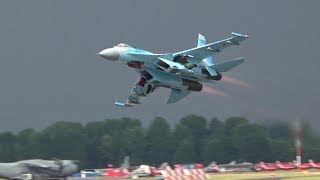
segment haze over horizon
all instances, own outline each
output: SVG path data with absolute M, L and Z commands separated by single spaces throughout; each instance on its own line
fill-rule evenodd
M 299 116 L 312 122 L 314 127 L 320 128 L 319 94 L 320 60 L 319 50 L 320 34 L 319 13 L 320 1 L 315 0 L 305 1 L 255 1 L 251 0 L 237 1 L 152 1 L 143 0 L 137 1 L 0 1 L 0 8 L 0 81 L 1 85 L 0 96 L 0 131 L 11 130 L 15 131 L 26 128 L 42 128 L 56 121 L 73 121 L 82 123 L 110 118 L 132 117 L 140 119 L 147 123 L 155 117 L 160 116 L 174 122 L 189 114 L 201 115 L 209 119 L 216 117 L 223 119 L 232 116 L 244 116 L 254 120 L 281 119 L 289 120 Z M 231 32 L 248 33 L 251 37 L 240 45 L 226 49 L 214 58 L 219 62 L 245 56 L 245 63 L 225 74 L 229 77 L 238 79 L 250 86 L 236 85 L 226 81 L 216 84 L 205 84 L 229 95 L 222 96 L 201 92 L 193 93 L 178 103 L 170 105 L 166 104 L 170 91 L 166 89 L 158 89 L 139 105 L 132 108 L 121 108 L 114 105 L 114 101 L 125 101 L 138 75 L 135 71 L 121 64 L 104 60 L 96 54 L 103 49 L 111 47 L 121 42 L 157 53 L 173 52 L 196 47 L 198 33 L 204 34 L 209 42 L 218 41 L 231 36 Z

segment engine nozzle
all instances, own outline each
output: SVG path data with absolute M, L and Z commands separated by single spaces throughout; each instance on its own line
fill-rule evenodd
M 193 81 L 186 79 L 182 79 L 182 85 L 189 87 L 187 89 L 187 90 L 194 91 L 198 91 L 198 92 L 202 90 L 203 86 L 201 83 L 194 81 Z

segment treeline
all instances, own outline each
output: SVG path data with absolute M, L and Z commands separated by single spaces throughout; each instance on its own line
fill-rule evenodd
M 25 129 L 17 133 L 7 132 L 0 133 L 0 162 L 10 162 L 25 159 L 31 159 L 35 158 L 50 159 L 54 158 L 79 160 L 82 168 L 104 168 L 109 162 L 119 166 L 125 156 L 130 156 L 131 160 L 131 164 L 137 165 L 145 163 L 146 164 L 158 165 L 163 162 L 177 163 L 200 162 L 207 164 L 212 161 L 216 161 L 220 163 L 226 163 L 234 160 L 238 161 L 257 162 L 262 161 L 271 162 L 276 160 L 285 161 L 293 161 L 295 154 L 293 136 L 290 124 L 282 121 L 276 121 L 272 123 L 254 123 L 243 117 L 232 117 L 222 121 L 216 118 L 208 120 L 200 116 L 190 115 L 181 119 L 179 123 L 172 127 L 169 125 L 168 121 L 160 117 L 155 118 L 148 127 L 143 126 L 139 120 L 127 118 L 115 119 L 108 119 L 98 122 L 90 122 L 84 125 L 80 123 L 72 122 L 57 122 L 39 132 L 33 129 Z M 303 146 L 303 160 L 311 159 L 320 160 L 320 138 L 312 132 L 311 128 L 307 124 L 303 124 L 302 128 Z

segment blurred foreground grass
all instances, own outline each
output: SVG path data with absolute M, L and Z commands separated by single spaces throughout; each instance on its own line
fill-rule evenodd
M 295 171 L 279 171 L 257 172 L 235 173 L 219 173 L 209 174 L 209 180 L 276 180 L 280 179 L 289 180 L 320 180 L 320 171 L 314 170 L 297 170 Z M 118 180 L 122 178 L 110 178 L 96 177 L 94 178 L 85 178 L 84 179 L 97 180 L 102 180 L 106 179 L 111 180 Z M 154 180 L 158 178 L 153 177 L 149 177 L 151 178 L 140 178 L 137 180 Z M 69 178 L 67 179 L 73 180 L 77 180 L 77 178 Z M 83 180 L 83 179 L 83 178 L 79 178 L 79 180 Z
M 279 171 L 259 172 L 238 173 L 228 173 L 222 174 L 224 173 L 210 174 L 208 179 L 213 180 L 244 180 L 265 179 L 263 180 L 270 179 L 275 179 L 296 180 L 320 180 L 320 171 L 319 171 L 297 170 L 299 171 Z

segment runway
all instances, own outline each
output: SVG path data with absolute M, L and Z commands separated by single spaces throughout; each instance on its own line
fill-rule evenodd
M 292 179 L 305 180 L 311 179 L 310 180 L 320 179 L 320 171 L 316 170 L 306 171 L 308 170 L 295 170 L 291 171 L 272 171 L 256 172 L 234 173 L 213 173 L 209 174 L 209 176 L 208 180 L 223 180 L 227 179 L 240 180 L 246 179 L 247 180 L 257 180 L 255 179 L 262 180 L 266 180 L 273 179 L 271 180 L 284 179 L 288 180 Z M 115 178 L 95 177 L 90 177 L 86 178 L 69 178 L 67 179 L 74 180 L 82 180 L 86 179 L 91 180 L 102 180 L 106 179 L 111 180 L 117 180 L 126 179 L 128 180 L 128 178 Z M 141 180 L 152 180 L 157 179 L 154 177 L 149 177 L 145 178 L 138 178 Z
M 70 177 L 66 179 L 71 180 L 127 180 L 130 178 L 120 178 L 122 177 L 117 178 L 107 177 L 90 177 L 82 178 L 74 177 Z M 140 180 L 144 179 L 144 180 L 148 179 L 152 180 L 150 179 L 155 179 L 151 177 L 149 178 L 139 178 Z

